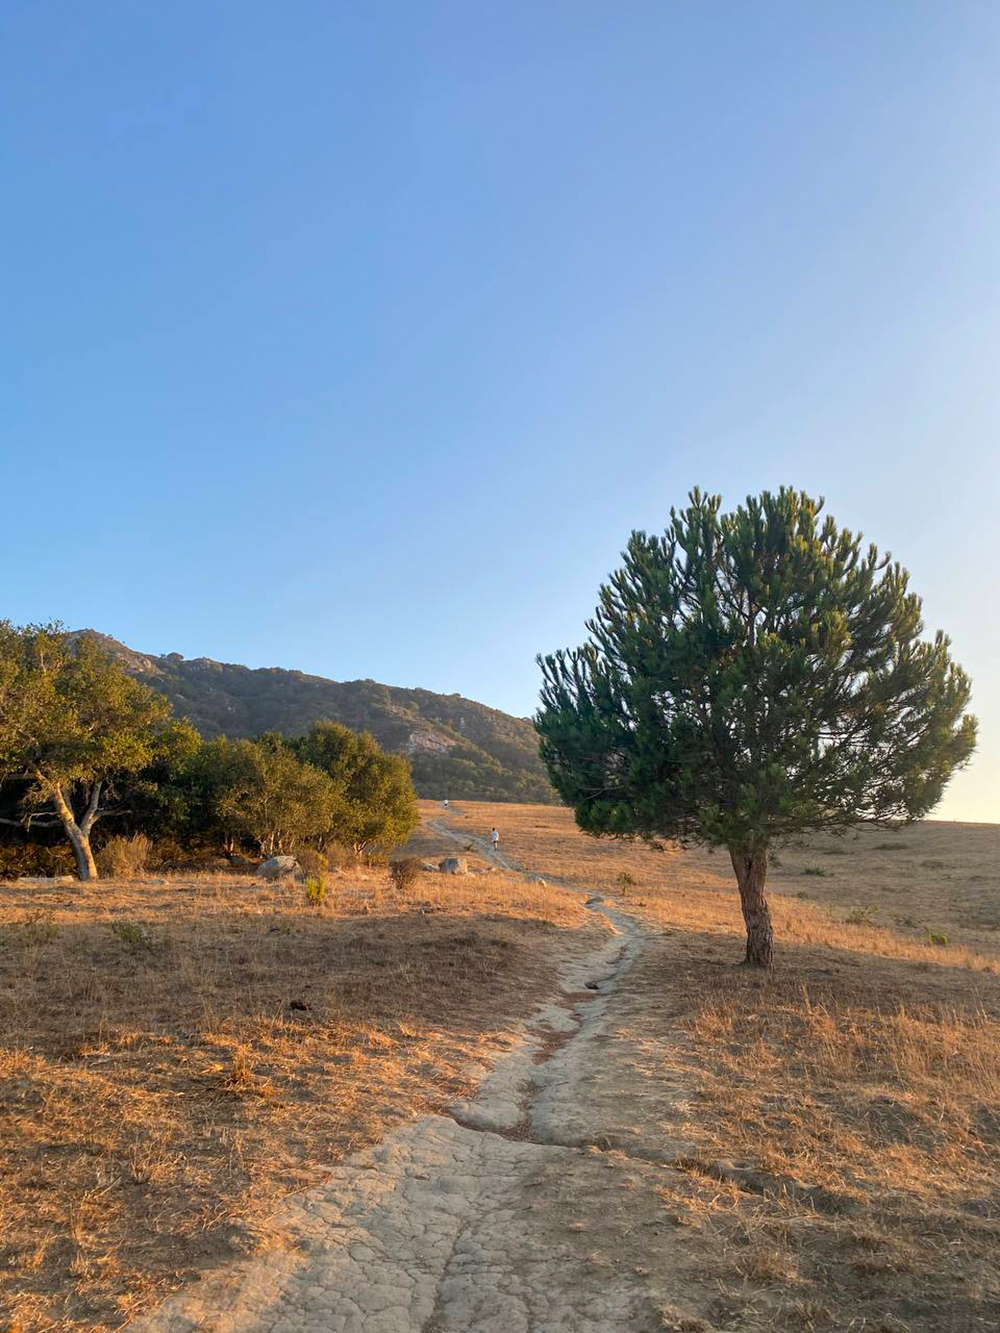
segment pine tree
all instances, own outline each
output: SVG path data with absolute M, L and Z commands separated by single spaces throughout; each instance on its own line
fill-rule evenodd
M 732 860 L 747 931 L 746 964 L 771 966 L 772 926 L 764 888 L 770 851 L 807 831 L 842 831 L 861 823 L 894 823 L 921 817 L 935 806 L 953 772 L 969 760 L 975 745 L 976 721 L 965 712 L 971 692 L 968 677 L 950 658 L 948 638 L 924 639 L 920 599 L 909 591 L 907 571 L 828 517 L 821 520 L 822 501 L 785 487 L 720 514 L 721 499 L 693 491 L 662 537 L 633 532 L 620 568 L 603 587 L 585 646 L 538 659 L 544 675 L 541 707 L 535 721 L 550 778 L 583 829 L 591 834 L 726 847 Z

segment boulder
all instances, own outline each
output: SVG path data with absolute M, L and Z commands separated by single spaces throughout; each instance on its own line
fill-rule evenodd
M 301 869 L 295 857 L 288 855 L 280 855 L 269 858 L 259 865 L 256 872 L 260 877 L 268 881 L 275 881 L 295 876 L 301 873 Z
M 442 873 L 453 874 L 468 874 L 468 865 L 467 860 L 463 857 L 448 857 L 440 862 L 439 868 Z

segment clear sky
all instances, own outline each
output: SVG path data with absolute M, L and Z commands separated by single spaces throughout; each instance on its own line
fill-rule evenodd
M 1000 5 L 946 0 L 624 2 L 311 0 L 6 0 L 0 15 L 0 378 L 3 616 L 93 626 L 138 648 L 454 691 L 522 715 L 535 708 L 535 652 L 575 643 L 631 528 L 659 529 L 695 483 L 734 501 L 785 482 L 827 497 L 828 511 L 888 549 L 910 569 L 931 629 L 944 628 L 974 681 L 982 748 L 938 811 L 945 817 L 1000 820 L 997 525 L 1000 475 Z

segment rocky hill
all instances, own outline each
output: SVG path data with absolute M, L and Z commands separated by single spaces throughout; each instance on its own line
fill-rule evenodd
M 176 714 L 190 720 L 203 736 L 252 737 L 270 729 L 290 736 L 302 733 L 315 719 L 330 718 L 358 730 L 370 731 L 385 749 L 409 757 L 418 794 L 425 797 L 547 802 L 556 800 L 538 755 L 537 738 L 530 723 L 456 695 L 441 695 L 427 690 L 392 687 L 370 680 L 340 682 L 281 668 L 254 669 L 204 658 L 186 659 L 175 653 L 159 656 L 143 654 L 95 631 L 80 631 L 91 635 L 107 650 L 122 660 L 130 672 L 169 698 Z

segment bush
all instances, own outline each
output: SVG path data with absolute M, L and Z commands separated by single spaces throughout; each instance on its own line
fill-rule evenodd
M 12 842 L 0 846 L 0 879 L 41 876 L 52 877 L 74 874 L 74 860 L 69 847 L 65 845 L 50 846 Z
M 153 939 L 145 928 L 137 923 L 126 920 L 110 922 L 110 928 L 119 941 L 132 953 L 151 952 L 154 948 Z
M 116 879 L 127 880 L 135 878 L 143 873 L 152 850 L 151 840 L 145 834 L 137 833 L 128 838 L 119 836 L 112 837 L 96 855 L 100 875 Z
M 869 906 L 860 905 L 853 908 L 845 918 L 846 924 L 861 926 L 877 926 L 878 909 L 875 905 Z
M 307 904 L 316 907 L 320 906 L 325 902 L 327 890 L 325 876 L 321 875 L 307 877 L 305 884 L 305 893 Z
M 296 849 L 295 856 L 303 872 L 307 878 L 324 879 L 329 867 L 329 861 L 326 855 L 309 846 Z
M 400 893 L 405 893 L 414 887 L 418 879 L 421 869 L 421 862 L 414 858 L 403 858 L 390 863 L 388 868 L 391 881 L 395 890 Z
M 338 870 L 353 870 L 358 866 L 359 858 L 353 849 L 337 843 L 326 844 L 324 855 L 329 867 Z

